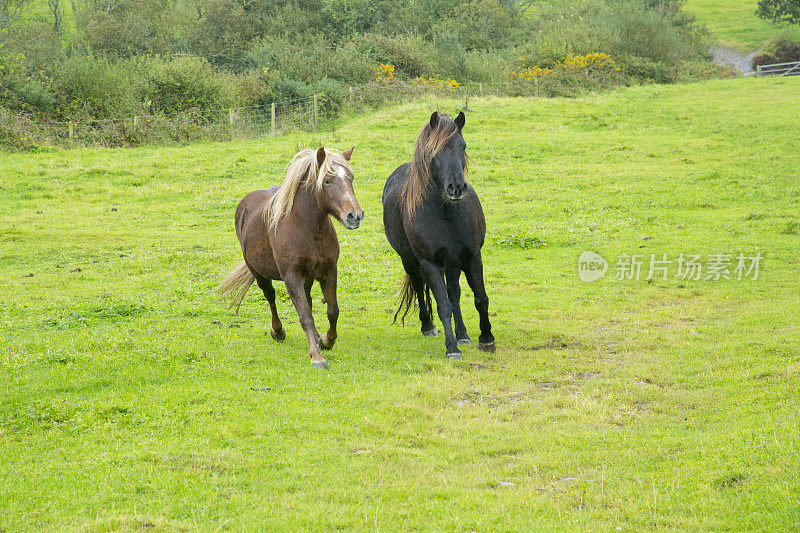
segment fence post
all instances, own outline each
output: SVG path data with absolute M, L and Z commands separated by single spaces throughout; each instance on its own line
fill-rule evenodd
M 762 77 L 762 67 L 761 65 L 757 65 L 756 76 L 758 78 Z
M 271 105 L 271 135 L 275 137 L 276 115 L 276 106 L 274 102 Z
M 69 121 L 68 126 L 68 137 L 70 142 L 74 141 L 73 140 L 73 122 L 71 121 Z
M 318 125 L 318 95 L 314 93 L 313 98 L 313 110 L 312 115 L 313 127 L 313 131 L 316 132 Z

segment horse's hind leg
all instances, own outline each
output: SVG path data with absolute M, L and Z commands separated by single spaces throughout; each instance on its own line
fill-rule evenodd
M 432 309 L 429 309 L 425 296 L 425 281 L 418 262 L 404 261 L 403 264 L 417 298 L 419 310 L 419 318 L 421 322 L 421 332 L 426 336 L 437 336 L 437 331 L 432 321 Z
M 464 324 L 460 306 L 460 297 L 461 295 L 460 282 L 461 269 L 455 266 L 448 266 L 446 270 L 446 285 L 448 298 L 452 306 L 456 340 L 458 345 L 469 345 L 471 342 Z
M 324 299 L 327 304 L 327 315 L 329 322 L 329 329 L 320 340 L 320 347 L 327 350 L 333 347 L 337 338 L 337 325 L 339 314 L 339 310 L 336 291 L 337 285 L 337 273 L 335 269 L 327 278 L 320 280 L 320 284 Z
M 313 313 L 313 304 L 311 296 L 311 290 L 313 286 L 314 278 L 310 278 L 305 280 L 304 287 L 304 291 L 308 302 L 309 308 Z
M 479 254 L 474 257 L 469 266 L 465 271 L 468 282 L 474 294 L 475 306 L 479 314 L 480 322 L 479 350 L 490 352 L 495 352 L 495 339 L 491 331 L 491 326 L 488 313 L 489 298 L 486 292 L 484 283 L 482 258 Z
M 280 341 L 284 341 L 286 334 L 278 315 L 276 305 L 276 294 L 272 284 L 272 280 L 260 277 L 257 277 L 257 282 L 259 287 L 262 290 L 269 305 L 271 313 L 271 329 L 270 333 L 273 339 Z

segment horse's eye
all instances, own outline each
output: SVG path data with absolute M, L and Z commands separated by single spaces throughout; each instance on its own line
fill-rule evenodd
M 465 144 L 462 149 L 465 151 L 467 149 L 467 145 Z
M 325 179 L 324 182 L 325 184 L 329 185 L 331 184 L 331 180 L 327 179 Z

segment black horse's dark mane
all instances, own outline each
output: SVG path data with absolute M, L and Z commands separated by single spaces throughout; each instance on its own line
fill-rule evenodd
M 447 145 L 459 131 L 458 127 L 451 116 L 446 114 L 438 114 L 438 119 L 435 128 L 431 128 L 430 122 L 426 122 L 422 128 L 418 137 L 407 180 L 402 192 L 403 206 L 409 217 L 413 217 L 415 210 L 422 200 L 425 192 L 430 182 L 430 163 L 433 157 Z

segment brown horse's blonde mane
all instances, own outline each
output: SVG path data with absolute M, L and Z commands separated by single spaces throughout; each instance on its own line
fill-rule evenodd
M 435 128 L 431 128 L 429 121 L 423 126 L 418 137 L 409 172 L 408 179 L 402 190 L 402 200 L 403 206 L 409 218 L 413 217 L 415 210 L 421 202 L 425 192 L 430 182 L 430 163 L 433 157 L 448 144 L 458 131 L 458 128 L 451 116 L 443 113 L 438 115 L 438 121 Z M 467 170 L 465 166 L 465 177 Z
M 305 149 L 297 153 L 286 167 L 286 175 L 283 183 L 275 194 L 267 200 L 264 210 L 264 219 L 268 226 L 273 227 L 289 214 L 292 208 L 297 190 L 304 182 L 306 187 L 313 187 L 317 193 L 322 189 L 324 177 L 329 174 L 335 174 L 334 165 L 341 166 L 353 173 L 349 163 L 342 153 L 336 150 L 325 149 L 326 156 L 321 168 L 319 169 L 315 150 Z

